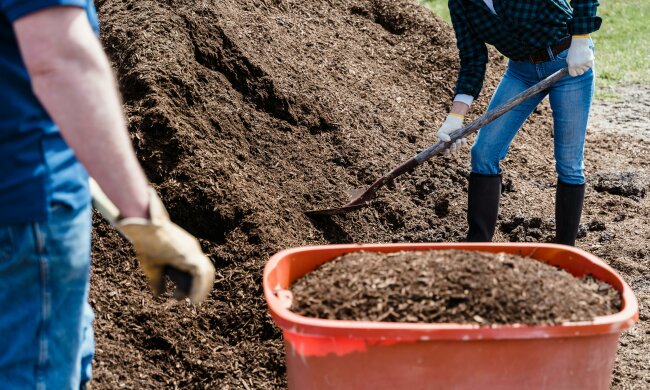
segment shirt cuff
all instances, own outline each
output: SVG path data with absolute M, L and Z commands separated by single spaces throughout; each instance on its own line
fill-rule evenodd
M 568 22 L 568 26 L 570 35 L 580 35 L 589 34 L 594 32 L 600 29 L 602 22 L 602 18 L 595 16 L 593 17 L 575 17 Z
M 470 95 L 466 94 L 459 94 L 457 95 L 456 95 L 453 101 L 456 102 L 461 102 L 466 104 L 470 107 L 474 100 L 474 97 Z

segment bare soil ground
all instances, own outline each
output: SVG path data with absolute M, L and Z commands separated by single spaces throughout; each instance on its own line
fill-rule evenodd
M 650 177 L 650 86 L 633 85 L 616 88 L 622 99 L 617 102 L 595 102 L 588 140 L 587 165 L 596 188 L 599 180 L 609 190 L 593 191 L 587 210 L 593 219 L 604 223 L 606 229 L 599 233 L 590 234 L 579 243 L 581 247 L 602 257 L 622 274 L 635 292 L 640 304 L 640 319 L 637 326 L 623 334 L 614 374 L 612 388 L 630 390 L 650 389 L 650 202 L 646 194 Z M 602 220 L 596 215 L 602 215 Z
M 592 129 L 595 131 L 613 133 L 623 133 L 647 139 L 650 138 L 650 91 L 650 85 L 626 85 L 610 87 L 607 90 L 611 96 L 610 100 L 596 101 L 592 113 Z
M 99 0 L 97 4 L 102 23 L 101 37 L 118 74 L 133 142 L 149 176 L 169 208 L 173 219 L 198 237 L 218 269 L 214 292 L 204 305 L 172 304 L 168 297 L 152 299 L 128 245 L 100 219 L 95 220 L 91 302 L 96 311 L 97 352 L 95 370 L 95 388 L 184 388 L 268 389 L 285 387 L 282 338 L 267 314 L 261 291 L 261 272 L 267 256 L 283 248 L 300 245 L 347 242 L 459 241 L 465 233 L 466 184 L 469 167 L 467 152 L 426 165 L 383 191 L 374 207 L 342 217 L 310 219 L 302 211 L 346 202 L 345 190 L 362 186 L 434 141 L 435 126 L 445 118 L 458 66 L 453 35 L 449 26 L 418 5 L 405 0 L 269 0 L 171 1 Z M 616 123 L 590 131 L 587 148 L 588 191 L 580 246 L 602 257 L 622 273 L 637 293 L 642 305 L 640 326 L 624 334 L 614 376 L 614 389 L 650 388 L 650 282 L 647 174 L 650 143 L 636 134 L 614 132 Z M 505 163 L 506 184 L 497 240 L 551 240 L 555 178 L 551 146 L 552 129 L 549 108 L 542 104 L 520 132 Z M 493 52 L 483 96 L 473 109 L 474 116 L 481 114 L 503 70 L 501 57 Z

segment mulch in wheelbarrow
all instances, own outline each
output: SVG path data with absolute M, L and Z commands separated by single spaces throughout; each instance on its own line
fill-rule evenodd
M 473 251 L 446 250 L 436 251 L 386 253 L 354 252 L 327 263 L 298 280 L 291 288 L 293 295 L 292 311 L 305 316 L 335 320 L 355 320 L 397 322 L 455 323 L 484 325 L 506 324 L 549 325 L 580 321 L 591 321 L 594 317 L 617 313 L 621 303 L 620 294 L 609 285 L 590 276 L 578 278 L 561 269 L 530 258 L 501 253 L 496 254 Z

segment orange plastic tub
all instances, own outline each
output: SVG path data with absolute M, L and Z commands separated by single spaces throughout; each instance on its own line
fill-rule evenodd
M 615 271 L 598 258 L 582 250 L 554 244 L 461 244 L 340 245 L 297 248 L 280 252 L 270 259 L 264 271 L 264 293 L 274 321 L 282 328 L 285 342 L 289 389 L 506 389 L 609 389 L 620 333 L 634 324 L 638 318 L 638 303 L 632 291 Z M 487 327 L 456 324 L 397 323 L 324 320 L 300 316 L 288 310 L 291 300 L 290 285 L 297 279 L 326 262 L 346 253 L 363 250 L 387 253 L 406 250 L 431 250 L 455 249 L 510 253 L 528 256 L 562 268 L 578 277 L 589 274 L 610 284 L 622 294 L 622 307 L 620 312 L 613 315 L 598 317 L 592 322 L 576 322 L 553 326 L 508 325 Z

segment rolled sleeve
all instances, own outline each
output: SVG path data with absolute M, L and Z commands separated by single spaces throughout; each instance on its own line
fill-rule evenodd
M 488 52 L 485 43 L 475 37 L 470 28 L 469 22 L 464 15 L 461 4 L 450 0 L 449 3 L 450 14 L 456 37 L 460 60 L 460 69 L 455 90 L 455 95 L 469 95 L 476 99 L 479 95 L 482 88 L 486 70 L 486 65 L 488 61 Z
M 11 0 L 0 0 L 0 9 L 2 12 L 10 22 L 14 22 L 22 17 L 34 12 L 42 10 L 46 8 L 57 6 L 70 6 L 83 8 L 87 8 L 89 0 Z
M 470 95 L 464 94 L 458 94 L 460 95 L 456 95 L 453 101 L 455 102 L 459 102 L 467 104 L 469 106 L 471 106 L 474 100 L 474 97 Z
M 576 35 L 589 34 L 600 29 L 603 20 L 597 16 L 597 9 L 599 5 L 598 0 L 572 0 L 571 5 L 573 9 L 573 18 L 568 23 L 569 33 L 572 35 Z

